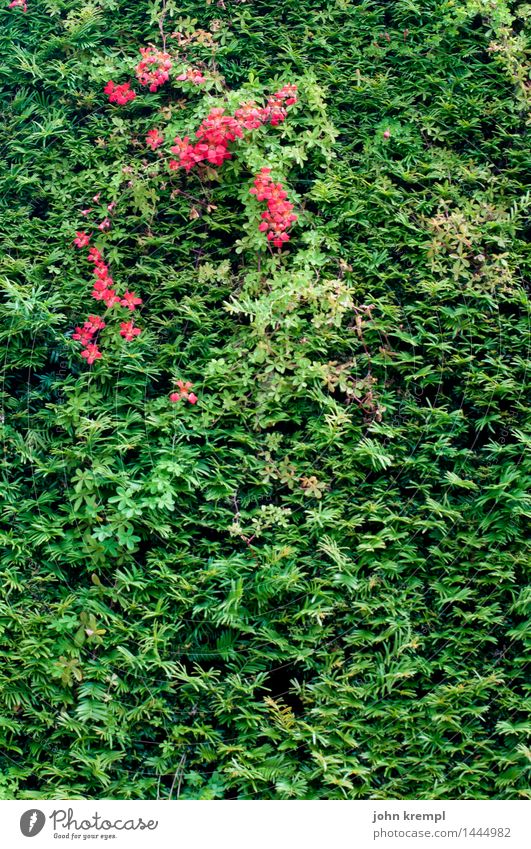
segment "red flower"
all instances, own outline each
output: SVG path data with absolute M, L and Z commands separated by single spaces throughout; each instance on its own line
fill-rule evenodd
M 97 282 L 104 282 L 108 286 L 112 285 L 112 278 L 109 274 L 109 271 L 107 266 L 103 264 L 98 264 L 94 269 L 94 275 L 98 278 Z
M 267 115 L 264 114 L 265 110 L 261 108 L 257 107 L 255 103 L 252 101 L 242 104 L 235 112 L 235 117 L 239 124 L 246 129 L 251 130 L 255 129 L 261 126 L 266 119 Z
M 136 305 L 142 304 L 142 299 L 138 298 L 133 292 L 126 291 L 121 301 L 121 305 L 133 311 L 136 309 Z
M 174 139 L 175 145 L 171 147 L 171 152 L 178 156 L 179 156 L 179 161 L 170 159 L 169 166 L 171 170 L 175 170 L 183 166 L 187 172 L 201 159 L 197 155 L 194 146 L 190 144 L 189 136 L 185 136 L 182 140 L 179 136 Z
M 120 304 L 120 298 L 116 294 L 116 292 L 112 289 L 107 289 L 102 292 L 102 298 L 101 298 L 104 302 L 107 308 L 110 308 L 116 304 Z
M 104 88 L 104 92 L 108 95 L 110 103 L 116 103 L 120 105 L 124 105 L 136 98 L 136 93 L 130 88 L 130 84 L 126 83 L 119 85 L 115 84 L 111 79 Z
M 91 314 L 88 318 L 87 322 L 85 322 L 85 326 L 90 324 L 94 332 L 104 328 L 105 326 L 105 321 L 101 317 L 97 315 Z
M 206 81 L 201 71 L 193 68 L 188 68 L 187 70 L 178 76 L 177 75 L 177 80 L 182 81 L 187 81 L 191 82 L 196 85 L 202 84 Z
M 267 232 L 267 238 L 277 247 L 282 247 L 283 243 L 289 241 L 289 236 L 286 231 L 297 219 L 297 215 L 293 213 L 293 204 L 286 200 L 287 194 L 281 183 L 273 183 L 270 174 L 270 168 L 262 168 L 254 182 L 254 186 L 250 189 L 250 193 L 255 195 L 258 201 L 267 201 L 267 209 L 261 215 L 262 220 L 258 229 L 262 232 Z
M 83 328 L 77 327 L 72 337 L 76 341 L 78 341 L 84 346 L 88 345 L 92 339 L 93 331 Z
M 174 403 L 184 399 L 189 401 L 191 404 L 195 404 L 199 398 L 192 392 L 190 392 L 193 384 L 189 382 L 184 382 L 181 380 L 177 380 L 176 384 L 179 390 L 170 394 L 170 401 Z
M 293 84 L 285 84 L 279 91 L 275 92 L 274 97 L 284 101 L 286 106 L 294 105 L 297 101 L 297 86 Z
M 214 145 L 225 144 L 243 136 L 242 131 L 238 123 L 234 117 L 224 115 L 224 109 L 216 106 L 202 122 L 196 134 L 196 137 Z
M 268 98 L 267 104 L 264 110 L 265 120 L 268 120 L 272 126 L 276 126 L 284 121 L 287 115 L 287 108 L 297 102 L 297 85 L 287 84 Z
M 141 331 L 138 327 L 135 327 L 133 321 L 126 322 L 121 322 L 120 327 L 120 334 L 128 341 L 132 341 L 136 336 L 140 335 Z
M 98 348 L 96 344 L 88 344 L 85 349 L 81 354 L 82 357 L 84 357 L 89 365 L 93 364 L 94 361 L 102 357 L 102 355 Z
M 146 143 L 152 150 L 156 150 L 164 141 L 164 137 L 159 133 L 158 129 L 153 129 L 147 132 L 146 139 Z
M 90 315 L 84 323 L 83 327 L 77 327 L 73 335 L 73 339 L 80 342 L 84 347 L 89 345 L 92 341 L 94 334 L 105 327 L 105 323 L 101 317 L 97 315 Z
M 90 236 L 82 231 L 76 231 L 76 237 L 73 241 L 74 245 L 75 245 L 79 248 L 85 247 L 89 244 L 90 240 Z
M 200 142 L 192 145 L 188 136 L 183 139 L 176 137 L 175 144 L 170 150 L 178 156 L 180 160 L 171 160 L 169 166 L 172 171 L 182 167 L 188 172 L 195 164 L 205 161 L 218 166 L 222 165 L 225 160 L 231 158 L 232 154 L 228 149 L 228 144 L 238 138 L 243 138 L 243 133 L 241 127 L 236 118 L 224 114 L 223 108 L 218 107 L 211 109 L 209 114 L 202 122 L 196 134 Z
M 98 263 L 102 262 L 102 255 L 98 249 L 94 247 L 91 247 L 88 253 L 87 258 L 89 262 L 93 262 Z
M 144 86 L 148 86 L 151 92 L 156 92 L 158 87 L 164 84 L 169 78 L 169 73 L 172 67 L 172 62 L 169 54 L 156 49 L 153 44 L 139 49 L 143 58 L 136 67 L 136 75 L 140 84 Z

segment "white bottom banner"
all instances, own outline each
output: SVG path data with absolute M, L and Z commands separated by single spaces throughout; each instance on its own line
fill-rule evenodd
M 365 849 L 371 847 L 470 849 L 477 847 L 505 847 L 515 849 L 531 848 L 530 825 L 531 809 L 526 801 L 274 801 L 93 801 L 39 801 L 34 803 L 19 801 L 0 801 L 1 828 L 0 846 L 9 849 L 22 846 L 34 849 L 76 845 L 110 846 L 122 849 L 133 847 L 175 847 L 209 849 L 328 849 Z

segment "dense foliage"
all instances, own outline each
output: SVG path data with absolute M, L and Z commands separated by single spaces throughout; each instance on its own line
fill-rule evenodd
M 0 10 L 0 107 L 2 422 L 0 664 L 0 795 L 4 798 L 346 798 L 529 798 L 529 592 L 524 541 L 529 469 L 526 396 L 529 248 L 526 239 L 529 81 L 525 33 L 531 5 L 501 0 L 270 0 L 147 2 L 28 0 L 28 6 Z M 202 175 L 166 167 L 173 138 L 191 135 L 213 106 L 264 99 L 286 84 L 297 84 L 298 100 L 281 125 L 259 129 L 221 168 Z M 72 239 L 88 229 L 121 287 L 140 295 L 139 336 L 129 340 L 113 329 L 102 357 L 87 365 L 72 334 L 94 308 L 89 288 L 91 269 Z M 258 226 L 262 206 L 249 190 L 263 166 L 282 182 L 298 217 L 287 246 L 270 249 Z M 168 51 L 180 50 L 205 83 L 174 79 L 150 92 L 134 79 L 140 47 L 161 46 L 160 17 Z M 136 98 L 112 104 L 103 89 L 110 81 L 135 88 Z M 98 231 L 81 210 L 112 207 L 111 226 Z M 192 384 L 197 402 L 169 401 L 177 380 Z

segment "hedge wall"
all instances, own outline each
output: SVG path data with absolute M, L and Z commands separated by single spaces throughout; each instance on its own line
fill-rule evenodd
M 482 0 L 297 0 L 137 3 L 114 0 L 28 0 L 28 7 L 0 10 L 0 102 L 2 442 L 0 655 L 0 798 L 233 799 L 529 799 L 529 585 L 525 541 L 529 470 L 526 388 L 529 171 L 529 66 L 525 57 L 530 4 Z M 261 96 L 287 83 L 298 84 L 299 99 L 283 125 L 262 134 L 206 183 L 195 174 L 172 173 L 144 144 L 145 132 L 157 125 L 170 139 L 193 131 L 211 104 Z M 111 230 L 98 236 L 117 279 L 141 294 L 142 335 L 130 345 L 117 335 L 104 358 L 87 367 L 71 334 L 87 310 L 90 268 L 71 240 L 85 226 L 81 211 L 96 193 L 117 207 Z M 200 96 L 187 84 L 140 93 L 128 107 L 112 107 L 102 91 L 107 79 L 133 80 L 140 45 L 160 42 L 160 14 L 172 50 L 183 32 L 211 83 Z M 269 163 L 284 182 L 299 217 L 286 250 L 268 253 L 257 231 L 257 205 L 248 194 L 256 168 Z M 199 401 L 193 405 L 168 401 L 174 378 L 192 382 Z

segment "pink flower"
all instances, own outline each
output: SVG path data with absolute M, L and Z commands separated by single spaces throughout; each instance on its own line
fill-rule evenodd
M 110 277 L 109 270 L 107 265 L 103 263 L 96 263 L 94 269 L 94 275 L 97 277 L 98 281 L 105 281 L 106 285 L 112 285 L 112 278 Z
M 107 308 L 110 308 L 115 305 L 120 303 L 120 298 L 113 289 L 107 289 L 103 294 L 103 300 Z
M 27 12 L 27 3 L 23 0 L 11 0 L 13 1 L 8 4 L 8 8 L 18 8 L 16 7 L 22 8 L 23 12 Z
M 104 231 L 110 229 L 111 223 L 109 219 L 110 218 L 105 218 L 98 226 L 99 231 Z
M 225 144 L 243 136 L 242 131 L 237 121 L 234 117 L 224 115 L 224 110 L 220 107 L 213 107 L 206 118 L 202 122 L 196 134 L 198 138 L 215 145 L 221 144 Z
M 90 325 L 93 331 L 95 332 L 105 327 L 105 321 L 101 317 L 97 315 L 91 314 L 88 318 L 87 322 L 85 322 L 85 326 Z
M 107 291 L 109 290 L 105 289 L 107 288 L 101 289 L 95 287 L 92 292 L 92 296 L 95 300 L 99 300 L 102 301 L 105 299 Z
M 79 248 L 85 247 L 89 244 L 90 240 L 90 236 L 86 233 L 82 231 L 76 231 L 76 237 L 73 241 L 74 245 L 75 245 Z
M 181 167 L 188 171 L 196 164 L 206 161 L 214 165 L 221 166 L 225 160 L 231 158 L 232 154 L 228 148 L 229 143 L 243 137 L 242 129 L 236 118 L 224 114 L 224 109 L 216 106 L 202 122 L 195 135 L 200 141 L 194 144 L 190 143 L 189 137 L 175 137 L 175 144 L 170 151 L 178 156 L 180 160 L 170 160 L 169 164 L 170 170 L 175 170 Z
M 87 217 L 88 215 L 92 210 L 92 208 L 88 208 L 88 209 L 81 210 L 81 214 L 83 217 Z
M 279 91 L 275 92 L 274 97 L 284 101 L 287 107 L 296 103 L 297 101 L 297 86 L 293 84 L 285 84 Z
M 176 384 L 179 390 L 170 394 L 170 401 L 174 403 L 184 399 L 189 401 L 189 403 L 194 404 L 196 403 L 198 399 L 196 395 L 190 391 L 192 388 L 192 382 L 184 382 L 181 380 L 177 380 Z
M 292 84 L 287 84 L 268 98 L 267 104 L 263 112 L 264 116 L 264 120 L 268 120 L 272 126 L 276 126 L 284 121 L 287 115 L 287 108 L 297 102 L 297 86 Z
M 194 147 L 190 142 L 189 137 L 187 136 L 182 139 L 179 137 L 174 138 L 175 145 L 171 147 L 171 152 L 179 156 L 179 161 L 175 160 L 170 160 L 169 167 L 171 170 L 175 170 L 183 166 L 187 172 L 200 160 L 196 154 Z
M 89 315 L 88 319 L 84 322 L 83 328 L 77 326 L 72 338 L 77 341 L 78 341 L 85 347 L 91 344 L 94 334 L 105 327 L 105 323 L 101 317 L 97 315 Z
M 182 81 L 188 81 L 194 84 L 198 85 L 203 83 L 206 81 L 201 71 L 193 68 L 189 68 L 177 77 L 177 80 Z
M 152 150 L 156 150 L 164 141 L 164 137 L 159 133 L 158 129 L 153 129 L 147 132 L 146 139 L 146 143 Z
M 136 309 L 136 305 L 142 304 L 142 299 L 138 298 L 133 292 L 126 291 L 121 301 L 121 305 L 133 311 Z
M 91 247 L 88 253 L 87 258 L 89 262 L 97 263 L 98 264 L 102 262 L 102 255 L 100 251 L 95 247 Z
M 390 138 L 390 134 L 391 135 L 389 130 L 385 130 L 383 133 L 383 137 L 386 139 Z
M 79 341 L 83 346 L 90 344 L 93 334 L 93 330 L 89 329 L 82 328 L 78 326 L 72 336 L 75 341 Z
M 124 105 L 136 98 L 136 93 L 130 88 L 130 84 L 126 83 L 119 85 L 115 84 L 111 79 L 104 88 L 104 91 L 108 96 L 110 103 L 116 103 L 120 105 Z
M 141 332 L 140 328 L 134 326 L 134 321 L 129 321 L 127 322 L 121 322 L 120 327 L 120 334 L 128 341 L 132 341 L 136 336 L 140 335 Z
M 290 239 L 286 231 L 297 219 L 297 215 L 293 213 L 293 205 L 287 199 L 287 194 L 281 183 L 273 183 L 270 174 L 270 168 L 262 168 L 254 182 L 254 186 L 250 189 L 250 193 L 255 195 L 258 201 L 266 201 L 268 207 L 261 215 L 262 220 L 258 229 L 262 232 L 266 232 L 268 240 L 276 247 L 280 247 Z
M 239 124 L 246 129 L 251 130 L 256 129 L 262 125 L 265 119 L 264 112 L 262 108 L 257 107 L 255 103 L 252 101 L 242 104 L 235 112 L 235 117 Z
M 138 64 L 136 68 L 136 75 L 139 83 L 143 86 L 147 86 L 151 92 L 154 92 L 169 79 L 169 73 L 172 67 L 172 62 L 169 54 L 156 49 L 152 44 L 139 50 L 143 58 Z
M 101 194 L 102 193 L 97 193 L 99 194 L 94 195 L 92 199 L 95 203 L 99 202 Z
M 112 202 L 107 205 L 107 210 L 110 212 L 112 212 L 116 206 L 116 202 Z
M 88 364 L 91 365 L 97 359 L 101 358 L 102 355 L 98 348 L 96 344 L 88 344 L 85 349 L 81 354 L 82 357 L 86 358 Z

